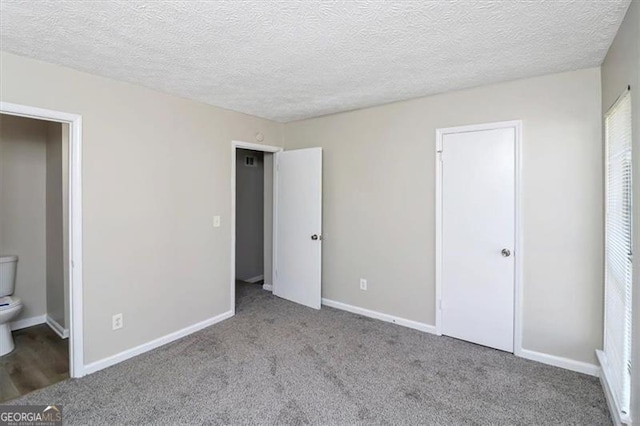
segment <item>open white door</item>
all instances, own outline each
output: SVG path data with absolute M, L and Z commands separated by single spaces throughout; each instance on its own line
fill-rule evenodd
M 274 183 L 276 188 L 276 204 L 277 208 L 274 233 L 275 259 L 274 284 L 273 293 L 277 296 L 317 309 L 321 308 L 321 283 L 322 167 L 322 148 L 317 148 L 279 152 L 275 154 L 276 179 Z

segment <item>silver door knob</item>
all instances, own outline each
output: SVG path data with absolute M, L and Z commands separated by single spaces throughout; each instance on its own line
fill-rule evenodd
M 510 250 L 509 250 L 505 248 L 506 249 L 502 249 L 501 253 L 503 257 L 509 257 L 511 254 Z

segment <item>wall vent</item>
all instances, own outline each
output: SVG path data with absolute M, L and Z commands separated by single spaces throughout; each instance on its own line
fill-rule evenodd
M 257 165 L 257 158 L 254 156 L 250 156 L 248 155 L 244 157 L 244 166 L 247 167 L 256 167 Z

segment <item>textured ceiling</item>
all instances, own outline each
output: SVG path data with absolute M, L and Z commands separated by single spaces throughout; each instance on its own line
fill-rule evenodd
M 600 65 L 628 6 L 630 0 L 552 1 L 410 1 L 394 0 L 328 1 L 317 0 L 123 1 L 26 1 L 0 0 L 0 48 L 10 52 L 141 85 L 222 107 L 284 122 L 501 81 Z

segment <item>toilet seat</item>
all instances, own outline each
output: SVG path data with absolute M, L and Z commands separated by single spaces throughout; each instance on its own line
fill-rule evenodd
M 0 297 L 0 311 L 5 310 L 11 309 L 16 307 L 22 305 L 22 302 L 20 298 L 11 296 L 6 296 L 4 297 Z

